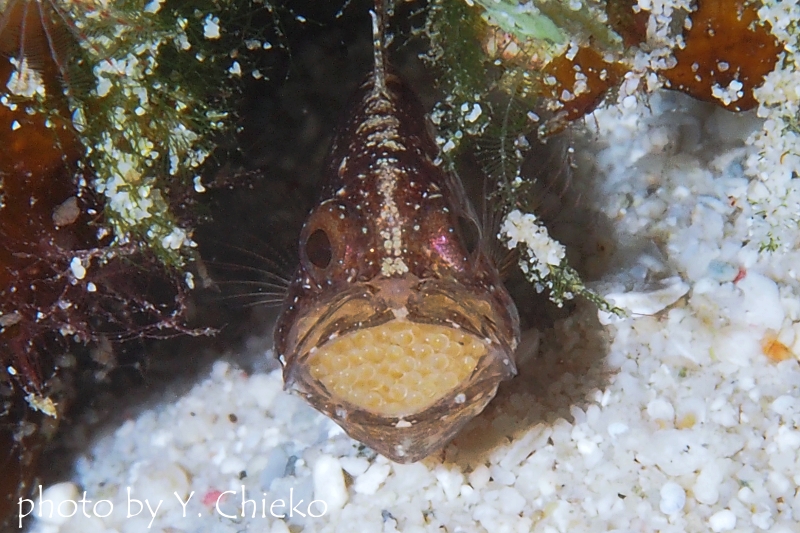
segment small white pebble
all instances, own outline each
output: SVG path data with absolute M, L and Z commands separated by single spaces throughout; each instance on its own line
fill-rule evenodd
M 660 492 L 661 499 L 659 505 L 661 512 L 665 514 L 670 515 L 677 513 L 683 509 L 686 499 L 686 494 L 683 488 L 675 482 L 667 482 L 661 487 Z
M 268 533 L 290 533 L 290 530 L 286 524 L 285 520 L 274 520 L 271 528 Z
M 499 499 L 500 509 L 503 515 L 508 516 L 512 516 L 519 515 L 525 509 L 526 501 L 519 491 L 511 487 L 505 487 L 500 490 Z
M 479 465 L 470 473 L 468 479 L 470 484 L 473 488 L 477 490 L 481 490 L 486 487 L 490 479 L 491 475 L 488 467 L 484 465 Z
M 712 515 L 709 519 L 709 525 L 714 532 L 719 532 L 732 530 L 736 525 L 736 516 L 730 509 L 725 509 Z
M 614 422 L 608 425 L 607 432 L 612 438 L 625 433 L 629 430 L 629 426 L 621 422 Z
M 770 406 L 770 409 L 781 416 L 791 416 L 794 412 L 794 408 L 797 403 L 794 397 L 790 395 L 782 395 L 775 399 Z
M 781 425 L 778 429 L 778 432 L 775 438 L 775 441 L 779 448 L 783 452 L 797 450 L 800 446 L 800 431 L 791 429 L 785 425 Z
M 384 482 L 387 478 L 390 472 L 390 465 L 386 464 L 379 464 L 375 463 L 363 474 L 357 477 L 353 486 L 354 490 L 358 493 L 367 495 L 371 495 L 376 493 L 378 489 Z
M 715 504 L 719 497 L 719 486 L 724 478 L 722 472 L 716 461 L 712 461 L 702 468 L 697 478 L 692 490 L 697 501 L 704 504 L 711 505 Z
M 440 485 L 444 491 L 448 501 L 453 501 L 460 493 L 464 479 L 460 471 L 456 470 L 450 470 L 443 466 L 440 466 L 435 469 L 434 473 Z
M 220 464 L 219 469 L 222 474 L 236 474 L 245 470 L 246 470 L 246 463 L 239 457 L 233 456 L 229 456 L 224 459 Z
M 42 500 L 45 501 L 49 500 L 53 502 L 51 506 L 37 507 L 37 511 L 42 511 L 41 517 L 38 516 L 38 512 L 34 513 L 37 517 L 37 522 L 41 522 L 48 525 L 59 526 L 67 522 L 70 517 L 70 513 L 81 505 L 77 503 L 65 503 L 68 502 L 78 502 L 80 495 L 77 485 L 71 482 L 61 482 L 53 485 L 44 490 L 42 494 Z M 51 510 L 50 514 L 47 510 Z
M 647 410 L 648 414 L 652 420 L 662 420 L 671 422 L 674 419 L 675 413 L 674 409 L 671 403 L 662 398 L 657 398 L 648 403 Z
M 505 485 L 512 486 L 516 480 L 515 474 L 509 470 L 503 468 L 498 465 L 492 465 L 490 472 L 492 477 L 495 482 L 501 485 Z
M 551 496 L 556 493 L 557 487 L 557 476 L 552 472 L 544 472 L 536 481 L 536 486 L 539 491 L 542 495 L 546 497 Z
M 370 465 L 368 460 L 362 457 L 341 457 L 340 462 L 343 469 L 350 475 L 355 478 L 364 473 Z
M 577 448 L 579 452 L 583 455 L 590 455 L 598 450 L 598 446 L 593 441 L 586 439 L 580 439 L 577 443 Z
M 324 501 L 327 505 L 328 510 L 335 510 L 341 509 L 348 500 L 348 493 L 345 484 L 343 471 L 339 459 L 330 455 L 321 455 L 314 465 L 313 471 L 314 495 L 315 499 Z
M 771 279 L 755 272 L 748 272 L 744 278 L 737 282 L 737 286 L 742 292 L 744 297 L 739 312 L 743 314 L 746 323 L 755 326 L 760 326 L 773 329 L 777 331 L 781 329 L 785 314 L 781 301 L 778 285 Z
M 760 513 L 752 514 L 752 523 L 757 527 L 763 530 L 769 530 L 772 524 L 772 516 L 770 511 L 767 510 Z
M 140 470 L 140 476 L 131 491 L 141 494 L 146 494 L 155 501 L 163 500 L 162 510 L 181 508 L 175 495 L 177 494 L 184 502 L 190 491 L 189 473 L 178 463 L 149 464 L 146 469 Z

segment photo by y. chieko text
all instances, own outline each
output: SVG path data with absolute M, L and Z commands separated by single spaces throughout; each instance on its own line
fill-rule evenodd
M 148 530 L 156 522 L 161 510 L 179 505 L 183 517 L 187 518 L 190 513 L 197 512 L 198 517 L 215 515 L 232 520 L 246 517 L 284 519 L 299 517 L 320 518 L 328 512 L 328 504 L 319 498 L 306 503 L 304 499 L 295 500 L 294 489 L 290 487 L 288 497 L 269 500 L 263 492 L 261 499 L 249 498 L 245 485 L 241 485 L 239 490 L 212 490 L 197 498 L 199 506 L 192 501 L 196 496 L 195 490 L 184 496 L 177 492 L 172 492 L 172 498 L 147 498 L 134 493 L 131 487 L 126 487 L 125 493 L 104 499 L 90 499 L 85 491 L 58 490 L 58 484 L 43 491 L 41 484 L 38 488 L 38 496 L 32 499 L 18 498 L 18 528 L 22 528 L 27 516 L 46 522 L 64 523 L 81 513 L 85 518 L 101 520 L 115 513 L 123 513 L 126 519 L 146 520 Z

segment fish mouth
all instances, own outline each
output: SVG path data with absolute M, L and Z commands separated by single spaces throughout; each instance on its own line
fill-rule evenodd
M 339 423 L 349 435 L 399 463 L 416 461 L 441 448 L 494 397 L 500 382 L 517 374 L 513 358 L 518 332 L 515 308 L 485 289 L 468 287 L 453 281 L 429 280 L 421 281 L 409 276 L 355 284 L 326 303 L 313 306 L 313 311 L 298 321 L 294 337 L 298 341 L 284 370 L 286 386 L 300 393 L 315 407 Z

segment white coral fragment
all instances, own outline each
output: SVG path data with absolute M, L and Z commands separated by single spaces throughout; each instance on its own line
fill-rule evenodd
M 616 307 L 625 311 L 628 316 L 635 318 L 641 316 L 651 316 L 665 309 L 687 294 L 690 288 L 689 284 L 676 277 L 664 281 L 665 287 L 656 290 L 643 292 L 635 291 L 605 294 L 605 299 Z M 626 318 L 600 309 L 598 313 L 599 322 L 604 325 L 615 323 Z

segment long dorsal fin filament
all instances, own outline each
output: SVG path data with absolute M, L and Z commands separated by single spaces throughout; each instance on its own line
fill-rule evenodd
M 381 94 L 388 97 L 388 93 L 386 85 L 386 65 L 384 51 L 383 26 L 384 26 L 384 14 L 382 0 L 375 0 L 375 9 L 370 12 L 372 20 L 373 45 L 374 63 L 374 87 L 373 89 L 376 94 Z

